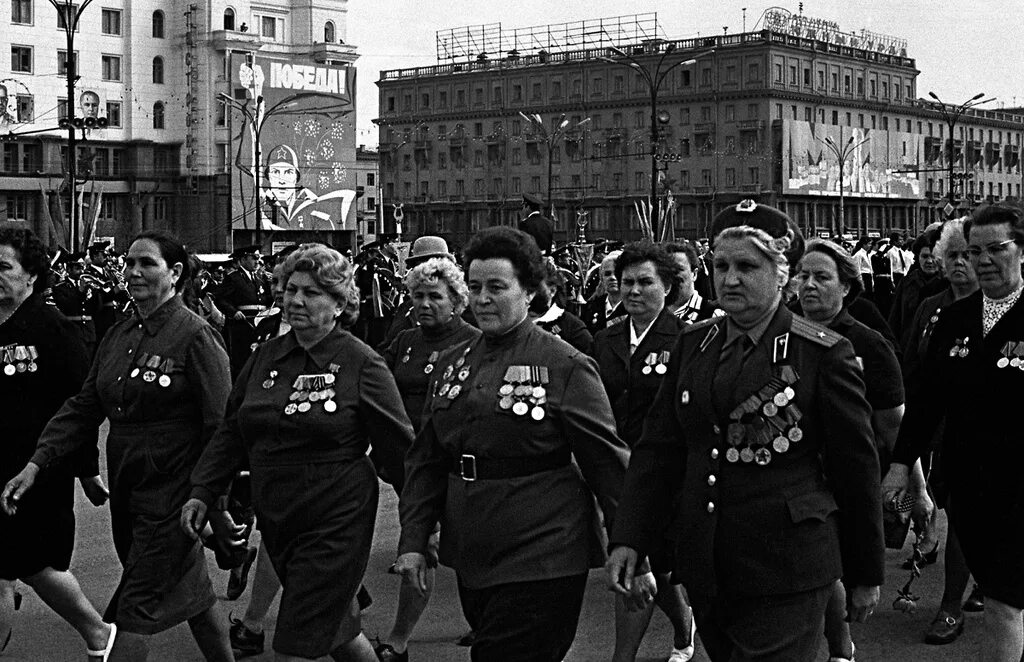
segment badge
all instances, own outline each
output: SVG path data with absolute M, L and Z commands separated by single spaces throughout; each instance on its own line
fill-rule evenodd
M 297 410 L 297 404 L 291 403 L 286 406 L 284 411 L 286 415 L 293 415 Z
M 407 363 L 410 361 L 410 357 L 412 349 L 412 348 L 413 347 L 409 346 L 406 351 L 401 360 L 402 363 Z
M 771 453 L 767 448 L 763 447 L 757 450 L 754 454 L 754 460 L 759 466 L 764 466 L 770 463 L 772 458 Z
M 428 375 L 432 373 L 435 367 L 431 364 L 427 364 L 424 368 L 423 372 Z
M 334 413 L 337 409 L 337 405 L 334 400 L 328 400 L 324 402 L 324 408 L 327 413 Z
M 332 385 L 336 382 L 336 376 L 333 371 L 324 376 L 324 383 L 329 386 Z M 333 364 L 328 369 L 335 371 L 341 368 Z
M 143 380 L 148 383 L 151 383 L 156 380 L 157 376 L 156 373 L 151 370 L 147 370 L 143 375 Z
M 773 363 L 778 363 L 786 360 L 788 355 L 789 333 L 786 333 L 775 337 L 773 347 Z
M 447 397 L 452 400 L 456 398 L 460 394 L 461 390 L 461 386 L 457 385 L 453 385 L 448 392 Z
M 699 352 L 704 352 L 706 349 L 717 336 L 719 332 L 719 327 L 717 323 L 712 325 L 705 337 L 703 339 L 699 347 Z
M 165 374 L 160 376 L 158 382 L 161 387 L 166 388 L 171 385 L 171 377 Z
M 690 400 L 690 394 L 688 390 L 684 390 L 681 394 L 680 399 L 681 405 L 685 405 L 689 404 Z
M 470 375 L 470 371 L 468 367 L 464 367 L 458 372 L 457 378 L 460 382 L 464 382 Z
M 772 402 L 768 402 L 763 405 L 762 410 L 764 415 L 770 418 L 775 417 L 778 413 L 778 407 Z
M 773 397 L 773 402 L 775 406 L 780 408 L 785 406 L 789 404 L 790 399 L 785 392 L 780 392 Z
M 130 378 L 137 378 L 140 373 L 140 368 L 137 367 L 132 370 L 130 374 Z
M 546 397 L 546 390 L 541 386 L 535 386 L 532 390 L 532 396 L 538 399 Z

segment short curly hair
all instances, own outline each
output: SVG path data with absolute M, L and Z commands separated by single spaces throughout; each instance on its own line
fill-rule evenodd
M 468 290 L 463 272 L 452 261 L 445 258 L 431 258 L 412 268 L 405 276 L 404 283 L 411 295 L 420 285 L 442 283 L 447 286 L 455 314 L 460 315 L 465 309 L 468 304 Z
M 36 277 L 33 286 L 33 294 L 42 293 L 50 285 L 50 272 L 49 257 L 44 245 L 32 231 L 27 229 L 5 228 L 0 230 L 0 245 L 10 246 L 16 253 L 22 268 L 29 274 Z
M 309 243 L 300 246 L 285 259 L 281 269 L 281 275 L 287 282 L 294 273 L 299 272 L 310 274 L 315 283 L 346 308 L 353 297 L 353 270 L 350 262 L 338 251 L 323 244 Z
M 482 230 L 471 238 L 464 252 L 464 260 L 467 272 L 473 260 L 506 259 L 510 261 L 520 285 L 529 292 L 536 293 L 545 279 L 544 260 L 533 237 L 522 231 L 503 226 L 497 226 Z
M 665 287 L 666 292 L 670 292 L 676 285 L 676 276 L 677 266 L 665 248 L 648 240 L 642 240 L 625 245 L 615 262 L 615 275 L 621 284 L 623 271 L 628 267 L 650 261 L 654 266 L 657 274 Z
M 780 279 L 784 282 L 788 281 L 790 277 L 790 266 L 787 256 L 788 244 L 784 241 L 780 241 L 764 230 L 747 225 L 740 225 L 726 228 L 717 235 L 714 240 L 717 248 L 719 241 L 748 239 L 764 257 L 775 264 Z M 801 257 L 803 245 L 801 244 Z
M 823 239 L 812 239 L 806 245 L 806 249 L 801 259 L 812 253 L 820 253 L 831 259 L 836 267 L 838 280 L 849 287 L 849 292 L 845 298 L 845 302 L 850 302 L 859 296 L 864 290 L 859 268 L 848 251 L 838 244 L 832 241 Z

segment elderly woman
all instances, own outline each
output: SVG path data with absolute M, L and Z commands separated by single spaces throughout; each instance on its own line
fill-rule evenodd
M 373 466 L 366 454 L 371 441 L 389 476 L 401 476 L 401 461 L 413 435 L 394 381 L 384 362 L 373 350 L 336 324 L 351 297 L 352 266 L 339 252 L 320 244 L 306 244 L 286 258 L 282 275 L 286 280 L 284 308 L 291 331 L 259 346 L 233 386 L 225 419 L 193 472 L 191 497 L 181 512 L 181 528 L 194 534 L 200 528 L 210 505 L 223 493 L 236 470 L 247 460 L 251 474 L 253 504 L 266 548 L 284 587 L 273 645 L 278 660 L 311 660 L 330 654 L 336 659 L 377 660 L 372 648 L 361 632 L 356 597 L 368 560 L 376 512 L 378 488 Z
M 893 302 L 887 322 L 898 340 L 901 347 L 906 345 L 909 340 L 909 329 L 915 314 L 922 300 L 942 289 L 944 285 L 941 281 L 941 272 L 934 249 L 939 236 L 939 230 L 928 230 L 914 240 L 912 247 L 914 258 L 914 264 L 905 277 L 901 279 L 894 293 Z
M 544 286 L 531 301 L 529 315 L 538 326 L 559 337 L 581 352 L 589 354 L 592 350 L 593 338 L 581 319 L 566 310 L 565 279 L 552 262 L 545 262 L 545 271 Z
M 944 421 L 942 436 L 942 470 L 948 491 L 947 511 L 968 565 L 985 596 L 983 645 L 979 659 L 994 662 L 1019 662 L 1024 652 L 1024 530 L 1024 487 L 1016 463 L 1007 460 L 1017 456 L 1021 432 L 1006 417 L 1020 406 L 1022 364 L 1024 352 L 1024 304 L 1021 300 L 1024 253 L 1024 210 L 1007 202 L 980 208 L 964 226 L 967 250 L 981 290 L 942 308 L 932 329 L 920 377 L 915 380 L 897 443 L 894 462 L 884 483 L 889 492 L 905 489 L 910 465 L 927 452 L 939 424 Z
M 562 660 L 575 636 L 588 570 L 602 563 L 603 553 L 594 507 L 595 495 L 607 522 L 612 522 L 627 461 L 626 448 L 616 435 L 613 415 L 593 361 L 529 320 L 527 307 L 544 281 L 543 261 L 535 242 L 525 232 L 497 226 L 474 235 L 465 250 L 471 306 L 484 336 L 439 357 L 430 388 L 422 427 L 406 461 L 406 483 L 400 501 L 401 534 L 396 569 L 424 591 L 430 535 L 441 521 L 440 560 L 459 574 L 462 608 L 478 631 L 470 653 L 473 661 Z
M 48 284 L 49 267 L 46 249 L 29 230 L 4 229 L 0 231 L 0 349 L 0 417 L 4 422 L 4 441 L 0 446 L 0 471 L 5 482 L 30 460 L 43 429 L 67 398 L 78 392 L 89 370 L 89 351 L 73 324 L 44 301 L 43 293 Z M 84 638 L 90 655 L 103 656 L 114 639 L 114 626 L 105 624 L 84 595 L 74 575 L 69 570 L 75 538 L 74 477 L 79 475 L 84 489 L 95 506 L 106 502 L 107 492 L 99 478 L 95 447 L 54 465 L 40 475 L 34 489 L 20 498 L 15 509 L 0 519 L 0 587 L 1 610 L 6 617 L 15 603 L 13 584 L 18 579 L 27 584 Z M 0 623 L 0 651 L 12 636 L 9 623 Z
M 671 300 L 667 304 L 675 316 L 688 324 L 708 319 L 715 315 L 718 311 L 715 305 L 695 290 L 695 274 L 699 273 L 701 265 L 696 249 L 688 242 L 683 243 L 667 243 L 664 247 L 676 265 L 675 280 L 675 286 Z
M 797 272 L 799 307 L 807 318 L 838 333 L 850 341 L 863 372 L 866 398 L 871 408 L 871 420 L 875 442 L 880 454 L 888 457 L 894 445 L 903 413 L 904 393 L 899 363 L 893 349 L 882 335 L 853 318 L 843 302 L 857 298 L 862 284 L 856 263 L 843 248 L 830 241 L 811 240 L 799 264 Z M 832 660 L 853 660 L 854 648 L 848 624 L 845 620 L 846 592 L 842 582 L 837 582 L 826 616 L 826 632 Z M 924 499 L 924 478 L 918 466 L 915 486 L 919 498 Z
M 746 201 L 723 211 L 715 220 L 714 284 L 726 316 L 684 328 L 632 456 L 611 541 L 612 551 L 607 566 L 614 589 L 625 594 L 633 585 L 635 563 L 659 543 L 673 495 L 681 494 L 676 521 L 675 572 L 687 589 L 704 645 L 711 660 L 811 660 L 817 655 L 827 602 L 840 576 L 850 587 L 849 618 L 863 621 L 877 603 L 884 567 L 878 464 L 862 377 L 850 342 L 833 331 L 794 315 L 779 303 L 789 276 L 789 259 L 797 260 L 802 246 L 791 220 L 776 209 Z
M 683 324 L 666 305 L 676 286 L 677 264 L 662 247 L 647 241 L 627 245 L 615 261 L 615 273 L 628 317 L 626 322 L 605 329 L 596 334 L 594 355 L 600 370 L 602 380 L 612 405 L 620 437 L 632 447 L 637 443 L 647 414 L 666 372 L 671 353 Z M 692 615 L 679 586 L 670 583 L 672 542 L 663 542 L 659 549 L 650 553 L 650 562 L 657 581 L 657 602 L 673 624 L 674 640 L 669 662 L 684 662 L 692 658 L 694 651 Z M 653 603 L 635 615 L 627 613 L 625 601 L 617 600 L 616 648 L 612 658 L 616 662 L 631 662 L 635 658 L 653 611 Z
M 450 259 L 434 257 L 420 263 L 409 271 L 404 281 L 412 300 L 411 314 L 418 326 L 402 331 L 384 353 L 385 361 L 394 374 L 407 414 L 418 433 L 430 382 L 440 356 L 448 349 L 461 346 L 479 336 L 481 332 L 464 321 L 462 314 L 468 302 L 468 292 L 463 273 Z M 435 550 L 428 558 L 428 571 L 425 578 L 426 590 L 422 593 L 411 583 L 403 579 L 393 628 L 376 649 L 381 660 L 407 660 L 406 650 L 408 642 L 432 592 L 437 557 Z M 435 549 L 437 544 L 435 532 L 430 545 Z
M 209 660 L 233 660 L 226 629 L 212 607 L 217 603 L 209 578 L 202 546 L 179 531 L 177 516 L 188 495 L 189 475 L 221 419 L 230 385 L 227 356 L 218 333 L 183 304 L 180 292 L 189 276 L 188 257 L 181 244 L 165 233 L 154 231 L 140 234 L 130 245 L 125 266 L 128 289 L 137 306 L 136 315 L 113 326 L 103 339 L 90 372 L 80 392 L 68 400 L 43 431 L 29 465 L 6 485 L 2 498 L 6 509 L 17 505 L 41 471 L 80 447 L 96 444 L 98 427 L 106 418 L 111 422 L 106 446 L 114 545 L 124 570 L 104 618 L 118 627 L 114 655 L 126 659 L 146 659 L 149 637 L 187 620 L 203 655 Z

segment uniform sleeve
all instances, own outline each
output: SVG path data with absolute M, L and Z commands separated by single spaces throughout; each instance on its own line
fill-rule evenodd
M 432 418 L 425 417 L 424 423 L 405 459 L 405 484 L 400 494 L 399 511 L 401 530 L 397 554 L 412 552 L 425 553 L 429 537 L 443 514 L 446 499 L 450 459 L 440 445 Z
M 217 289 L 215 295 L 215 300 L 224 313 L 226 317 L 230 318 L 234 316 L 238 309 L 230 302 L 235 292 L 235 280 L 231 275 L 227 275 Z
M 685 434 L 678 422 L 675 411 L 676 386 L 679 378 L 685 336 L 680 336 L 672 352 L 668 369 L 645 421 L 643 432 L 630 457 L 617 518 L 610 539 L 610 547 L 625 545 L 637 550 L 641 557 L 645 555 L 662 531 L 671 514 L 670 509 L 675 490 L 685 489 L 681 478 L 686 473 L 686 455 Z
M 192 487 L 189 498 L 197 498 L 209 506 L 220 496 L 227 493 L 228 488 L 238 469 L 246 464 L 246 450 L 238 422 L 238 411 L 244 401 L 249 382 L 253 378 L 254 366 L 260 354 L 259 349 L 244 365 L 230 392 L 220 425 L 205 447 L 191 475 Z
M 190 344 L 186 356 L 185 374 L 188 382 L 195 391 L 200 403 L 203 419 L 203 439 L 208 441 L 220 425 L 224 415 L 225 407 L 231 388 L 229 361 L 220 336 L 209 324 L 203 323 Z
M 864 394 L 865 386 L 850 343 L 844 339 L 825 353 L 818 369 L 816 388 L 823 427 L 823 464 L 838 505 L 840 544 L 844 573 L 844 582 L 849 586 L 877 586 L 884 582 L 884 549 L 881 512 L 880 468 L 871 425 L 871 410 Z
M 567 332 L 565 340 L 577 350 L 587 355 L 594 356 L 593 337 L 582 321 L 575 316 L 564 316 L 568 323 Z
M 359 383 L 359 401 L 360 413 L 372 445 L 374 462 L 381 477 L 394 486 L 398 494 L 402 491 L 405 475 L 404 461 L 413 439 L 413 429 L 405 410 L 402 400 L 393 376 L 381 357 L 371 354 L 365 361 L 360 372 Z
M 616 518 L 625 472 L 629 461 L 628 447 L 617 435 L 615 422 L 611 407 L 598 373 L 596 363 L 590 357 L 580 356 L 575 359 L 568 377 L 560 409 L 562 429 L 584 478 L 597 499 L 605 518 L 606 527 L 610 531 Z

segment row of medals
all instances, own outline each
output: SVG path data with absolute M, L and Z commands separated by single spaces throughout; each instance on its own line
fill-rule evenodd
M 731 421 L 727 429 L 727 441 L 729 445 L 725 455 L 728 462 L 756 463 L 762 467 L 772 462 L 772 450 L 780 454 L 786 453 L 792 444 L 802 440 L 804 434 L 799 425 L 802 415 L 794 403 L 795 393 L 793 386 L 797 380 L 796 371 L 789 365 L 782 367 L 780 376 L 773 379 L 733 410 L 729 417 Z
M 293 383 L 293 390 L 289 397 L 289 404 L 285 405 L 284 413 L 289 416 L 299 413 L 309 412 L 315 404 L 322 402 L 324 411 L 328 413 L 334 413 L 337 409 L 337 404 L 333 399 L 336 394 L 333 386 L 336 382 L 336 373 L 339 367 L 332 363 L 329 373 L 310 375 L 299 375 Z M 263 380 L 262 387 L 266 390 L 273 388 L 279 372 L 271 369 L 267 379 Z
M 3 373 L 7 376 L 12 376 L 17 373 L 32 372 L 36 372 L 38 367 L 34 359 L 38 358 L 38 352 L 34 346 L 10 345 L 2 348 Z
M 448 365 L 441 377 L 442 381 L 437 390 L 437 395 L 453 400 L 459 396 L 463 389 L 462 385 L 467 380 L 470 375 L 470 368 L 466 363 L 466 356 L 472 347 L 472 343 L 464 351 L 454 365 Z M 430 374 L 435 369 L 432 362 L 423 369 L 426 374 Z M 432 361 L 436 361 L 435 353 L 430 356 Z M 454 379 L 457 379 L 459 383 L 454 383 Z
M 956 339 L 954 347 L 950 349 L 949 354 L 951 358 L 959 357 L 960 358 L 966 358 L 969 354 L 969 349 L 967 345 L 969 341 L 969 336 L 962 339 Z
M 644 360 L 645 364 L 641 370 L 642 375 L 650 375 L 652 371 L 658 375 L 663 375 L 667 373 L 667 364 L 670 358 L 670 351 L 663 351 L 659 353 L 651 352 Z
M 168 373 L 172 371 L 174 367 L 174 361 L 171 359 L 164 359 L 158 355 L 151 355 L 147 353 L 141 353 L 136 362 L 136 366 L 131 372 L 129 376 L 133 379 L 142 376 L 143 381 L 150 383 L 156 381 L 161 387 L 166 388 L 170 386 L 172 382 L 171 378 Z
M 440 352 L 438 351 L 434 351 L 428 356 L 428 361 L 423 370 L 424 374 L 430 375 L 434 369 L 434 365 L 439 358 Z M 408 363 L 411 359 L 412 346 L 409 346 L 405 354 L 401 359 L 402 363 Z M 464 358 L 462 361 L 462 365 L 464 365 Z
M 1006 367 L 1017 368 L 1024 371 L 1024 342 L 1008 341 L 1003 347 L 1001 351 L 1002 356 L 997 362 L 997 368 L 1008 368 Z
M 529 413 L 533 420 L 540 421 L 544 419 L 546 415 L 543 405 L 547 402 L 545 385 L 549 382 L 549 375 L 547 366 L 533 366 L 515 365 L 507 368 L 502 384 L 498 391 L 499 397 L 499 407 L 503 410 L 511 410 L 516 416 L 524 416 Z

